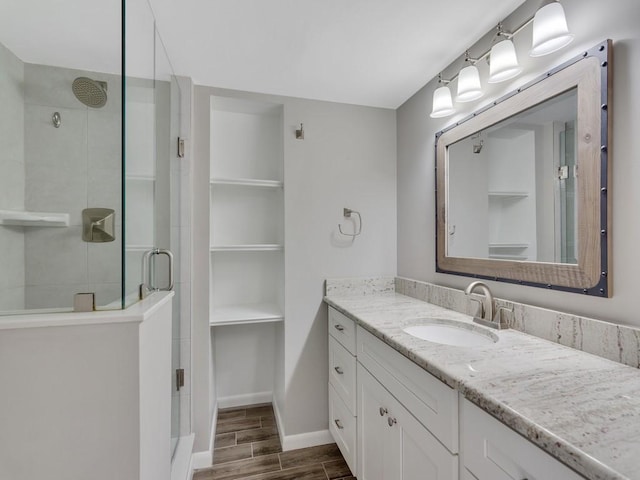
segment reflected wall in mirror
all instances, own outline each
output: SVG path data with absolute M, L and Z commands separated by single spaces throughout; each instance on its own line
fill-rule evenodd
M 457 124 L 436 135 L 437 174 L 437 271 L 609 297 L 608 271 L 607 161 L 609 85 L 609 60 L 610 42 L 604 42 Z

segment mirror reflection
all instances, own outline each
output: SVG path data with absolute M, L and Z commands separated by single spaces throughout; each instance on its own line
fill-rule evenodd
M 466 137 L 448 146 L 448 219 L 447 252 L 448 256 L 508 260 L 513 260 L 577 264 L 577 175 L 576 154 L 577 88 L 573 88 L 518 114 Z

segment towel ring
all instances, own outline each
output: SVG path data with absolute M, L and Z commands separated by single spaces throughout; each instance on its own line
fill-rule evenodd
M 351 218 L 353 214 L 357 215 L 358 219 L 358 227 L 357 232 L 352 234 L 343 232 L 341 224 L 338 224 L 339 232 L 343 235 L 353 237 L 359 236 L 362 231 L 362 221 L 361 214 L 357 211 L 347 208 L 343 208 L 343 214 L 345 218 Z

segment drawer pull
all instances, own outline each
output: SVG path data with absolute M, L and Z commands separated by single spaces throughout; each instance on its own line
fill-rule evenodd
M 335 419 L 334 422 L 338 429 L 344 429 L 344 427 L 339 419 Z
M 341 332 L 344 331 L 344 327 L 343 326 L 339 324 L 335 324 L 334 327 L 337 330 Z
M 397 423 L 397 420 L 395 418 L 389 417 L 388 418 L 388 424 L 390 427 L 394 427 L 392 426 Z
M 339 366 L 335 366 L 337 367 L 334 367 L 334 369 L 338 374 L 343 375 L 344 373 L 343 369 Z
M 388 413 L 388 410 L 386 408 L 382 407 L 380 407 L 379 410 L 380 416 L 383 416 Z

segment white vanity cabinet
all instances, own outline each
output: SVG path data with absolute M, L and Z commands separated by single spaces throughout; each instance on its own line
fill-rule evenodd
M 358 475 L 359 480 L 416 480 L 420 479 L 439 480 L 453 480 L 458 478 L 458 457 L 450 453 L 399 401 L 360 364 L 358 364 L 357 380 L 358 388 Z
M 357 457 L 356 448 L 356 368 L 355 347 L 356 329 L 355 322 L 334 309 L 329 307 L 329 414 L 330 418 L 329 429 L 351 471 L 355 474 Z
M 529 441 L 466 399 L 454 389 L 448 386 L 341 313 L 329 307 L 329 400 L 330 430 L 353 474 L 360 480 L 577 480 L 582 477 Z
M 584 480 L 584 478 L 576 473 L 475 405 L 461 397 L 460 404 L 461 417 L 462 445 L 463 480 L 535 480 L 540 479 L 569 480 Z

